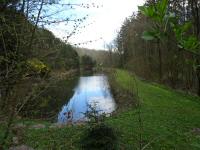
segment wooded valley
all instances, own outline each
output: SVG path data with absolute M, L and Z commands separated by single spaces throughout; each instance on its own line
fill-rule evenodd
M 200 119 L 200 41 L 200 0 L 146 0 L 142 6 L 138 6 L 138 11 L 127 17 L 111 43 L 104 43 L 104 49 L 99 50 L 86 48 L 80 44 L 72 44 L 69 39 L 78 34 L 82 23 L 87 19 L 88 15 L 74 19 L 70 16 L 65 16 L 61 14 L 59 19 L 55 15 L 63 12 L 62 8 L 66 6 L 65 11 L 72 11 L 78 8 L 84 9 L 99 8 L 99 5 L 83 3 L 77 3 L 73 1 L 67 2 L 63 0 L 0 0 L 0 149 L 19 150 L 24 148 L 29 150 L 36 149 L 83 149 L 87 150 L 100 149 L 114 149 L 137 149 L 141 150 L 148 149 L 166 149 L 191 150 L 200 149 Z M 65 32 L 65 37 L 60 38 L 49 30 L 63 21 L 70 32 Z M 85 116 L 79 120 L 74 120 L 78 116 Z M 52 6 L 56 6 L 58 10 L 54 12 Z M 76 108 L 81 110 L 77 116 Z M 106 108 L 110 111 L 101 110 Z

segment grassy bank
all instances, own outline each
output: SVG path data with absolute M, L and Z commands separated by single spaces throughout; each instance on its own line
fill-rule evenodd
M 134 108 L 120 114 L 109 120 L 110 123 L 121 130 L 121 146 L 125 149 L 137 149 L 141 143 L 143 147 L 148 144 L 147 149 L 181 149 L 179 150 L 200 149 L 200 134 L 199 130 L 200 126 L 200 99 L 197 97 L 180 93 L 159 85 L 149 83 L 136 79 L 127 72 L 121 70 L 117 70 L 114 77 L 118 84 L 118 85 L 127 90 L 135 92 L 137 91 L 136 88 L 138 88 L 138 94 L 140 102 L 141 103 L 140 108 Z M 141 112 L 142 123 L 139 122 L 139 112 Z
M 124 109 L 112 117 L 107 118 L 106 122 L 119 131 L 120 149 L 139 149 L 140 145 L 143 148 L 155 150 L 158 149 L 168 150 L 172 149 L 185 150 L 193 150 L 200 149 L 200 98 L 171 90 L 167 88 L 153 83 L 149 83 L 140 80 L 131 75 L 126 71 L 120 70 L 116 70 L 113 79 L 117 87 L 133 93 L 133 101 L 136 101 L 137 91 L 140 103 L 140 107 L 131 104 L 131 106 Z M 52 123 L 31 120 L 23 122 L 28 125 L 26 126 L 20 136 L 21 138 L 20 143 L 26 144 L 36 149 L 80 149 L 80 139 L 86 126 L 67 126 L 63 128 L 51 128 Z M 33 129 L 29 127 L 38 123 L 47 125 L 42 129 Z M 139 113 L 141 117 L 141 121 L 140 123 Z M 127 101 L 125 97 L 123 101 Z M 120 102 L 118 108 L 121 105 Z

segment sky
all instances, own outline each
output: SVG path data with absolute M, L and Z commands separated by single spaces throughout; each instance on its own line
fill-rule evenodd
M 71 3 L 76 4 L 83 4 L 85 7 L 88 3 L 90 7 L 88 9 L 81 7 L 73 6 L 73 9 L 62 6 L 58 6 L 51 8 L 52 12 L 59 10 L 64 10 L 54 16 L 54 18 L 58 19 L 70 17 L 68 18 L 72 19 L 76 19 L 86 17 L 84 21 L 80 23 L 79 27 L 75 34 L 69 38 L 67 42 L 73 45 L 80 43 L 79 47 L 83 47 L 91 49 L 106 49 L 106 44 L 108 44 L 114 40 L 125 18 L 131 16 L 133 12 L 137 12 L 139 6 L 143 5 L 145 0 L 61 0 L 60 3 L 65 4 Z M 61 23 L 47 26 L 48 29 L 53 32 L 55 36 L 62 39 L 67 37 L 71 33 L 74 28 L 74 22 L 67 23 L 63 22 Z

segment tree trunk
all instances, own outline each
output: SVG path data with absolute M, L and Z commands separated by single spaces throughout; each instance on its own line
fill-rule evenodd
M 197 68 L 196 68 L 196 76 L 197 76 L 197 80 L 198 80 L 198 89 L 197 89 L 197 94 L 198 94 L 198 96 L 200 96 L 200 67 L 199 66 L 197 66 Z M 199 57 L 196 58 L 197 59 L 197 65 L 199 65 L 200 63 Z
M 198 90 L 197 93 L 199 97 L 200 95 L 200 75 L 197 76 L 198 82 Z
M 43 7 L 44 1 L 45 0 L 42 0 L 40 6 L 37 16 L 36 22 L 34 26 L 31 34 L 31 38 L 29 44 L 28 49 L 31 49 L 32 47 L 33 42 L 35 34 L 35 32 L 37 28 L 40 17 L 41 12 Z
M 163 75 L 162 68 L 162 54 L 160 46 L 160 40 L 157 40 L 157 48 L 159 56 L 159 81 L 161 84 Z
M 200 24 L 199 9 L 198 5 L 198 1 L 196 1 L 192 0 L 191 2 L 191 6 L 192 14 L 194 22 L 194 27 L 196 30 L 195 29 L 196 34 L 195 32 L 197 38 L 199 39 L 200 37 L 199 38 L 200 32 L 200 26 L 199 28 Z M 196 70 L 196 72 L 198 83 L 198 88 L 197 93 L 200 97 L 200 67 L 198 66 Z M 196 59 L 197 65 L 200 65 L 200 59 L 198 56 Z

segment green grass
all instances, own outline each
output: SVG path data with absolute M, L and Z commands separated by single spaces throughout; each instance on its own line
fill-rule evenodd
M 134 108 L 122 113 L 115 117 L 109 120 L 109 123 L 116 127 L 120 129 L 121 133 L 120 140 L 121 138 L 121 147 L 124 147 L 126 149 L 138 149 L 139 145 L 139 135 L 142 134 L 142 140 L 143 146 L 149 143 L 151 143 L 146 149 L 178 149 L 183 150 L 200 149 L 200 135 L 196 134 L 196 135 L 191 132 L 194 128 L 200 128 L 200 98 L 193 96 L 174 91 L 155 84 L 146 83 L 146 82 L 136 79 L 127 72 L 121 70 L 117 70 L 115 75 L 115 79 L 119 86 L 128 90 L 135 92 L 137 86 L 138 90 L 138 95 L 140 99 L 141 104 L 142 130 L 140 128 L 138 117 L 139 108 Z
M 29 145 L 38 150 L 47 150 L 54 149 L 59 150 L 64 149 L 62 150 L 68 149 L 72 150 L 77 149 L 80 147 L 80 143 L 79 145 L 81 135 L 84 129 L 83 127 L 66 127 L 62 128 L 53 128 L 35 129 L 30 129 L 26 130 L 25 135 L 23 138 L 25 144 Z
M 49 150 L 53 149 L 58 150 L 67 150 L 65 149 L 75 150 L 80 149 L 80 139 L 85 130 L 85 126 L 67 126 L 59 128 L 60 127 L 54 128 L 50 128 L 51 124 L 51 123 L 47 121 L 29 120 L 25 120 L 21 121 L 17 121 L 16 124 L 20 124 L 22 123 L 27 126 L 24 128 L 20 128 L 14 131 L 13 129 L 8 138 L 8 141 L 6 141 L 6 145 L 4 145 L 4 148 L 7 149 L 12 146 L 14 146 L 11 141 L 13 136 L 17 136 L 19 139 L 19 145 L 24 144 L 29 146 L 37 150 Z M 5 127 L 2 125 L 0 125 L 0 140 L 2 139 L 5 131 Z M 37 124 L 42 124 L 46 126 L 45 128 L 37 129 L 32 128 L 33 125 L 39 125 Z

